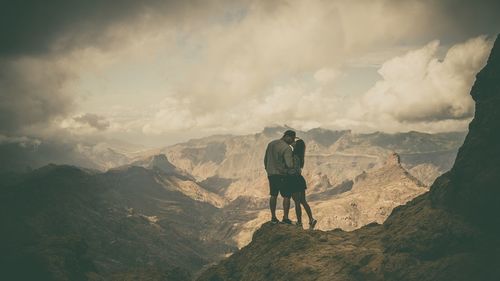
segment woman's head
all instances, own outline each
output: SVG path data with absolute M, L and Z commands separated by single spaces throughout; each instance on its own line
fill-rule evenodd
M 301 139 L 296 139 L 295 143 L 294 152 L 299 158 L 301 161 L 301 167 L 302 169 L 304 165 L 305 151 L 305 147 L 306 149 L 305 142 Z

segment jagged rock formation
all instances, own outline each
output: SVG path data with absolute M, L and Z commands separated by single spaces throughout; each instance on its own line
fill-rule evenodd
M 395 153 L 389 156 L 384 166 L 375 170 L 363 173 L 356 178 L 351 190 L 335 197 L 313 203 L 312 207 L 319 222 L 317 228 L 324 230 L 331 230 L 336 228 L 340 228 L 344 230 L 353 230 L 373 222 L 383 223 L 394 208 L 405 203 L 428 190 L 426 186 L 408 173 L 401 165 L 399 156 Z
M 352 232 L 334 231 L 324 232 L 320 231 L 306 232 L 293 227 L 265 224 L 254 235 L 252 243 L 218 265 L 205 272 L 198 280 L 432 280 L 500 280 L 500 219 L 498 215 L 500 210 L 500 144 L 500 42 L 497 38 L 487 64 L 478 75 L 471 92 L 476 104 L 475 118 L 470 125 L 468 134 L 451 171 L 438 178 L 432 186 L 430 191 L 395 209 L 383 225 L 371 224 Z

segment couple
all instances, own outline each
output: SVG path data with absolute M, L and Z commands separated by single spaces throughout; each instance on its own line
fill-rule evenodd
M 287 129 L 282 138 L 270 142 L 267 147 L 264 159 L 264 165 L 268 176 L 270 189 L 270 207 L 272 219 L 271 223 L 280 223 L 276 216 L 276 208 L 278 192 L 283 198 L 283 207 L 284 213 L 282 223 L 289 224 L 293 224 L 288 217 L 290 206 L 290 197 L 293 197 L 297 219 L 296 226 L 302 226 L 302 212 L 301 205 L 303 206 L 309 218 L 309 228 L 313 230 L 317 222 L 313 217 L 310 207 L 306 201 L 305 190 L 307 188 L 305 180 L 301 174 L 301 170 L 304 166 L 305 146 L 304 141 L 296 137 L 296 132 Z

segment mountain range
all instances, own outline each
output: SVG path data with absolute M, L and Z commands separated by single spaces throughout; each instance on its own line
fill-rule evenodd
M 458 132 L 451 133 L 429 134 L 414 132 L 391 134 L 384 133 L 356 134 L 349 131 L 333 131 L 319 128 L 306 131 L 297 131 L 298 136 L 304 139 L 307 149 L 304 171 L 305 176 L 310 185 L 309 193 L 323 192 L 348 180 L 352 180 L 361 173 L 383 166 L 386 158 L 396 151 L 400 156 L 402 166 L 423 182 L 429 184 L 437 177 L 451 168 L 458 149 L 466 133 Z M 263 153 L 268 142 L 281 136 L 290 127 L 270 127 L 255 135 L 233 136 L 223 135 L 197 139 L 153 151 L 155 153 L 164 153 L 173 164 L 183 170 L 188 171 L 199 181 L 205 181 L 207 187 L 213 189 L 226 198 L 233 200 L 239 196 L 248 196 L 267 197 L 268 189 L 263 168 Z M 212 181 L 216 185 L 211 187 Z
M 14 276 L 18 279 L 61 280 L 111 280 L 159 278 L 189 279 L 201 270 L 249 243 L 255 230 L 268 219 L 267 180 L 263 171 L 260 146 L 264 147 L 270 139 L 279 137 L 284 127 L 273 127 L 251 136 L 214 136 L 121 158 L 106 171 L 65 165 L 50 164 L 31 171 L 4 174 L 0 196 L 5 231 L 2 235 L 4 257 L 2 261 L 7 276 Z M 305 172 L 309 187 L 308 192 L 309 200 L 319 221 L 318 228 L 325 230 L 339 228 L 351 230 L 372 222 L 383 222 L 393 208 L 426 191 L 428 187 L 403 168 L 414 166 L 446 167 L 443 154 L 453 154 L 453 145 L 460 139 L 461 133 L 430 135 L 420 133 L 355 135 L 348 131 L 314 130 L 298 133 L 307 140 L 308 145 Z M 404 158 L 392 151 L 397 150 L 406 155 L 419 153 L 404 147 L 408 142 L 423 143 L 419 161 L 403 163 Z M 435 158 L 426 150 L 443 151 Z
M 217 211 L 216 205 L 220 203 L 217 195 L 209 196 L 209 192 L 196 194 L 200 188 L 186 176 L 163 170 L 164 166 L 155 159 L 150 167 L 131 166 L 113 169 L 103 173 L 71 166 L 49 165 L 3 184 L 0 193 L 2 229 L 0 236 L 2 253 L 1 264 L 2 279 L 9 280 L 128 280 L 145 280 L 159 276 L 182 280 L 189 279 L 190 275 L 221 256 L 235 250 L 222 241 L 210 239 L 202 235 L 210 224 L 209 217 Z M 194 199 L 193 193 L 200 196 Z M 204 195 L 211 198 L 205 200 Z

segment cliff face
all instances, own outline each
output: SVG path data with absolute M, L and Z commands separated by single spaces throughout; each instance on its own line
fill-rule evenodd
M 498 171 L 500 171 L 500 112 L 498 108 L 500 104 L 500 43 L 498 38 L 486 66 L 476 77 L 476 81 L 471 90 L 471 94 L 476 104 L 476 116 L 469 126 L 470 131 L 457 155 L 456 164 L 447 176 L 450 182 L 446 188 L 442 186 L 435 189 L 431 195 L 433 203 L 446 206 L 463 214 L 485 227 L 495 227 L 497 232 L 500 228 L 500 216 L 496 216 L 500 210 L 500 185 Z
M 476 112 L 467 137 L 459 152 L 453 169 L 435 181 L 429 192 L 416 198 L 407 204 L 395 209 L 383 225 L 371 224 L 352 232 L 335 231 L 304 231 L 292 226 L 264 224 L 253 236 L 253 241 L 246 247 L 218 265 L 206 271 L 198 280 L 465 280 L 500 280 L 500 215 L 500 115 L 500 39 L 496 40 L 486 67 L 478 75 L 471 92 L 476 104 Z

